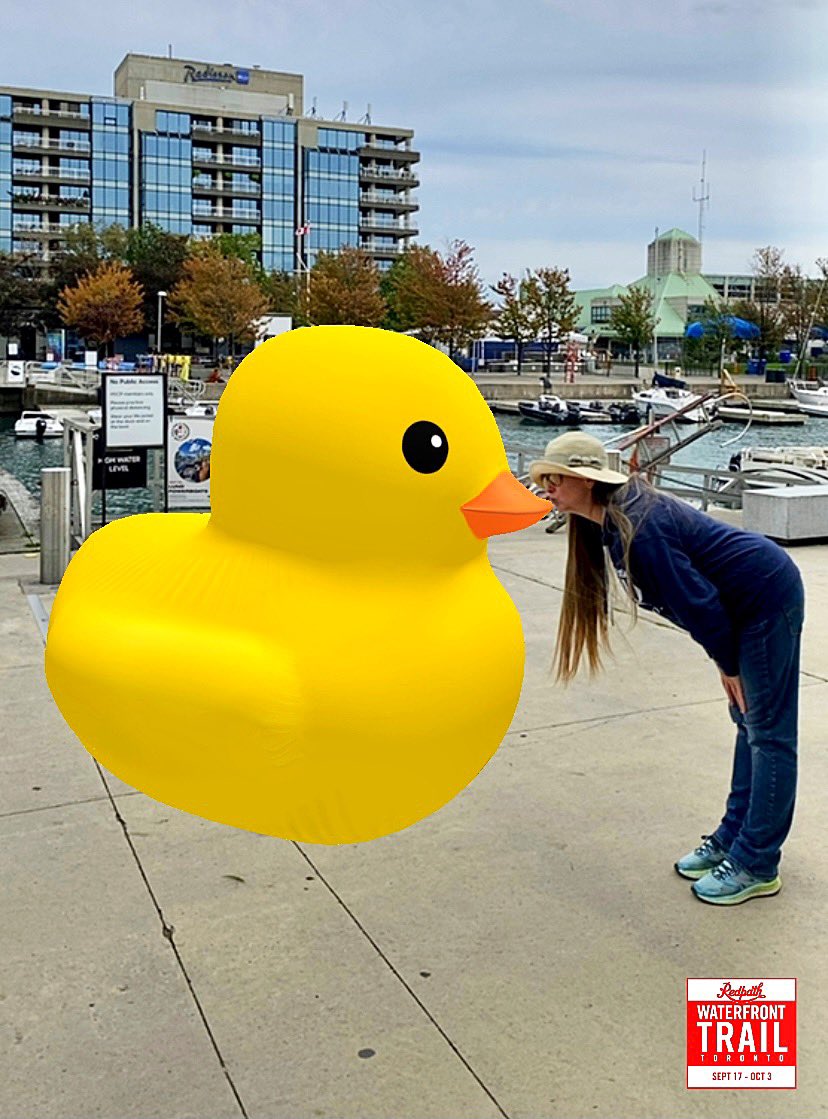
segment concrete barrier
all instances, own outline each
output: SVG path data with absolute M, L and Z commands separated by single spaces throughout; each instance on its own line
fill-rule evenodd
M 828 538 L 828 485 L 795 485 L 762 490 L 746 490 L 743 495 L 743 528 L 783 541 Z

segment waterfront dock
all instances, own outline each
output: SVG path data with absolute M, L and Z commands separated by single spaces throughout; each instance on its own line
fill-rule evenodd
M 807 545 L 792 551 L 806 578 L 808 611 L 802 668 L 802 780 L 794 830 L 785 850 L 782 894 L 724 911 L 697 902 L 671 864 L 718 820 L 731 766 L 732 729 L 715 667 L 686 635 L 651 617 L 621 637 L 604 676 L 562 689 L 548 675 L 567 543 L 541 525 L 490 543 L 491 562 L 522 614 L 527 650 L 525 682 L 517 715 L 498 753 L 468 788 L 438 813 L 394 836 L 341 849 L 281 841 L 209 823 L 150 800 L 100 769 L 76 741 L 51 701 L 42 671 L 43 634 L 55 588 L 39 586 L 36 554 L 0 555 L 0 714 L 3 730 L 2 843 L 3 1075 L 0 1079 L 0 1115 L 20 1119 L 178 1119 L 254 1119 L 494 1119 L 498 1117 L 656 1119 L 734 1114 L 757 1119 L 828 1115 L 828 1079 L 823 1054 L 828 1028 L 828 974 L 825 967 L 828 755 L 822 746 L 828 710 L 828 548 Z M 799 1088 L 794 1092 L 685 1090 L 685 979 L 694 976 L 799 978 Z

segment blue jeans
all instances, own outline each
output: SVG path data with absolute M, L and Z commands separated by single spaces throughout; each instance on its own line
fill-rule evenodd
M 732 703 L 729 710 L 737 731 L 731 786 L 724 817 L 713 835 L 736 864 L 761 879 L 773 879 L 778 871 L 781 847 L 791 828 L 796 794 L 799 667 L 801 633 L 804 617 L 804 594 L 801 582 L 781 600 L 766 617 L 746 627 L 740 635 L 739 668 L 747 709 L 744 715 Z

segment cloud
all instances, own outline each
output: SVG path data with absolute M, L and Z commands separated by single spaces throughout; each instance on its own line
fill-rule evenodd
M 759 244 L 779 243 L 805 260 L 824 254 L 828 217 L 822 184 L 827 180 L 822 135 L 828 100 L 822 57 L 828 24 L 826 6 L 806 0 L 629 0 L 620 5 L 598 0 L 417 0 L 309 0 L 289 8 L 264 0 L 240 0 L 231 10 L 220 0 L 144 0 L 141 4 L 76 0 L 68 20 L 64 2 L 7 0 L 0 69 L 6 84 L 100 93 L 112 92 L 112 71 L 127 51 L 183 56 L 304 74 L 306 105 L 316 96 L 320 115 L 335 116 L 347 99 L 349 120 L 360 118 L 370 102 L 374 122 L 412 127 L 420 152 L 420 241 L 437 245 L 458 236 L 475 245 L 480 265 L 488 277 L 550 262 L 568 265 L 581 284 L 601 284 L 632 278 L 643 271 L 644 249 L 655 228 L 678 225 L 694 232 L 699 213 L 691 198 L 705 149 L 712 192 L 704 256 L 718 268 L 735 267 Z

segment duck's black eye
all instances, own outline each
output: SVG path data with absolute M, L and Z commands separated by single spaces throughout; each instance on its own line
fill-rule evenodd
M 423 474 L 430 474 L 439 470 L 445 464 L 448 454 L 448 440 L 441 428 L 429 421 L 418 421 L 407 428 L 402 441 L 402 450 L 407 463 L 416 471 Z

